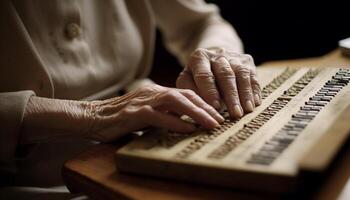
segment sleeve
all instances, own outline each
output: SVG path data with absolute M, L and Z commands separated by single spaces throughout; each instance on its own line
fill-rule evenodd
M 4 172 L 12 172 L 15 168 L 15 155 L 19 145 L 23 116 L 29 97 L 35 95 L 35 91 L 22 89 L 19 85 L 22 83 L 21 77 L 28 78 L 26 75 L 19 76 L 20 70 L 29 70 L 29 66 L 38 64 L 34 61 L 32 52 L 26 42 L 23 31 L 18 24 L 18 20 L 11 1 L 7 0 L 0 0 L 0 10 L 2 14 L 0 18 L 0 36 L 2 40 L 0 43 L 0 95 L 0 176 L 2 176 Z M 22 68 L 16 67 L 20 65 L 25 67 Z M 30 80 L 26 84 L 30 85 Z M 16 55 L 22 55 L 20 57 Z
M 169 1 L 159 0 L 151 0 L 151 5 L 153 10 L 157 25 L 162 33 L 165 44 L 169 51 L 173 53 L 180 61 L 184 65 L 185 65 L 189 55 L 197 48 L 202 48 L 223 47 L 238 52 L 242 52 L 243 50 L 242 43 L 233 27 L 220 16 L 218 7 L 213 4 L 208 4 L 202 0 L 173 0 Z
M 23 118 L 24 112 L 29 98 L 33 95 L 35 95 L 33 91 L 21 91 L 17 92 L 8 92 L 0 93 L 0 170 L 8 170 L 5 168 L 11 168 L 11 164 L 12 164 L 14 160 L 15 152 L 17 148 L 20 135 L 20 129 Z

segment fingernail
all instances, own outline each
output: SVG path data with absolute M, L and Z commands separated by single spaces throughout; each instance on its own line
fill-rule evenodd
M 220 126 L 220 125 L 216 120 L 214 124 L 213 124 L 215 128 Z
M 216 116 L 218 120 L 219 123 L 221 123 L 225 121 L 224 117 L 219 114 L 216 114 Z
M 249 100 L 247 101 L 246 102 L 246 111 L 248 112 L 252 112 L 254 109 L 252 102 Z
M 243 116 L 243 112 L 242 111 L 241 106 L 237 105 L 235 105 L 233 109 L 233 112 L 235 116 L 239 117 L 239 118 Z
M 254 100 L 256 104 L 256 105 L 260 105 L 261 104 L 259 95 L 257 94 L 254 95 Z
M 207 124 L 210 124 L 210 127 L 208 128 L 216 128 L 220 126 L 220 124 L 215 120 L 207 120 L 210 122 Z
M 213 107 L 218 110 L 219 110 L 221 106 L 219 101 L 215 100 L 213 102 Z

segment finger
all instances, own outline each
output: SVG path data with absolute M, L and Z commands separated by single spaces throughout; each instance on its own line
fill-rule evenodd
M 220 57 L 212 62 L 213 66 L 213 71 L 216 78 L 216 81 L 219 87 L 220 92 L 223 97 L 229 113 L 231 117 L 235 118 L 239 118 L 243 116 L 243 110 L 240 104 L 239 96 L 238 94 L 236 82 L 236 78 L 235 74 L 226 58 L 222 57 Z
M 184 121 L 177 117 L 164 113 L 158 111 L 154 109 L 148 105 L 144 105 L 140 107 L 136 106 L 129 106 L 111 116 L 105 117 L 101 122 L 104 128 L 95 133 L 91 137 L 100 141 L 106 142 L 115 140 L 125 134 L 130 132 L 139 130 L 148 126 L 160 127 L 172 130 L 178 132 L 192 132 L 196 130 L 195 125 L 189 123 Z
M 256 106 L 260 105 L 261 103 L 261 88 L 259 83 L 258 80 L 255 68 L 252 70 L 251 71 L 250 76 L 251 84 L 254 96 L 254 101 Z
M 222 123 L 225 119 L 221 116 L 217 110 L 216 110 L 211 106 L 205 102 L 202 98 L 197 95 L 194 91 L 186 89 L 179 89 L 178 91 L 182 94 L 193 103 L 204 110 L 214 118 L 217 122 Z
M 241 65 L 242 64 L 237 63 L 236 60 L 232 59 L 229 61 L 231 66 L 233 69 L 236 76 L 236 81 L 239 95 L 241 104 L 243 108 L 246 113 L 252 112 L 255 106 L 253 98 L 251 83 L 250 78 L 250 69 Z
M 191 56 L 188 66 L 191 71 L 194 78 L 194 81 L 199 91 L 199 95 L 204 98 L 204 100 L 217 109 L 220 109 L 220 104 L 219 99 L 220 101 L 219 93 L 216 87 L 213 73 L 211 71 L 210 61 L 209 61 L 208 57 L 203 49 L 197 49 Z
M 163 109 L 168 110 L 172 112 L 174 112 L 180 115 L 187 115 L 190 117 L 200 125 L 205 128 L 210 129 L 214 128 L 219 126 L 218 122 L 210 115 L 203 109 L 197 106 L 179 92 L 175 90 L 170 90 L 162 96 L 160 100 L 156 99 L 161 105 Z
M 188 69 L 186 69 L 182 71 L 177 79 L 176 84 L 177 88 L 185 89 L 189 89 L 199 94 L 199 90 L 198 90 L 197 86 L 196 86 L 191 73 Z
M 184 121 L 177 117 L 170 114 L 165 113 L 157 111 L 158 110 L 153 110 L 150 112 L 141 114 L 140 119 L 141 120 L 145 122 L 151 126 L 162 128 L 164 128 L 177 132 L 185 133 L 192 132 L 193 132 L 198 129 L 192 124 Z

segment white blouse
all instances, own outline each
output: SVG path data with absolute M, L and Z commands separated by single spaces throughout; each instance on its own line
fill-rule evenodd
M 220 17 L 218 8 L 212 4 L 208 4 L 201 0 L 54 0 L 34 0 L 30 1 L 14 0 L 0 0 L 0 38 L 0 176 L 10 184 L 23 187 L 7 188 L 0 189 L 0 196 L 14 194 L 18 195 L 30 193 L 35 194 L 50 191 L 49 187 L 55 187 L 63 184 L 60 173 L 62 164 L 76 153 L 90 145 L 90 141 L 69 138 L 63 139 L 51 138 L 37 141 L 33 144 L 22 144 L 20 140 L 22 119 L 26 104 L 30 96 L 34 95 L 51 98 L 86 100 L 100 99 L 115 96 L 117 91 L 129 86 L 136 80 L 141 80 L 147 77 L 152 63 L 154 47 L 155 29 L 159 28 L 163 35 L 164 41 L 169 50 L 184 64 L 187 58 L 194 49 L 200 47 L 204 48 L 216 46 L 234 49 L 241 48 L 241 44 L 233 28 Z M 41 197 L 34 194 L 34 198 Z

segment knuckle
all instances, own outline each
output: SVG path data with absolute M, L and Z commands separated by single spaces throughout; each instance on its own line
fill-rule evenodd
M 202 113 L 203 111 L 203 109 L 198 107 L 194 105 L 191 105 L 190 107 L 192 112 L 195 113 Z
M 120 115 L 126 117 L 138 115 L 147 114 L 151 112 L 152 112 L 152 107 L 150 105 L 146 105 L 138 106 L 129 105 L 127 106 L 119 112 Z
M 162 93 L 162 95 L 164 100 L 167 101 L 175 99 L 178 97 L 178 92 L 172 89 L 170 89 L 165 91 Z
M 206 66 L 210 65 L 209 59 L 209 55 L 208 55 L 203 51 L 198 51 L 196 52 L 192 53 L 189 60 L 187 66 L 186 66 L 189 71 L 196 71 L 201 69 Z M 200 53 L 197 53 L 198 52 Z
M 226 48 L 222 47 L 218 47 L 216 50 L 216 53 L 219 54 L 225 54 L 227 52 Z
M 141 95 L 147 94 L 150 94 L 154 92 L 155 92 L 155 88 L 150 86 L 146 86 L 141 88 L 138 90 L 138 93 Z
M 252 88 L 254 89 L 261 90 L 261 87 L 259 82 L 257 78 L 258 77 L 252 76 L 250 79 Z
M 225 65 L 220 67 L 217 70 L 217 75 L 221 77 L 228 78 L 235 78 L 235 74 L 233 70 L 232 70 L 230 66 Z
M 239 94 L 238 96 L 238 91 L 234 89 L 229 89 L 231 90 L 228 90 L 224 93 L 227 95 L 229 95 L 233 97 L 234 98 L 238 98 Z
M 233 70 L 235 71 L 240 68 L 242 67 L 242 63 L 240 58 L 234 58 L 230 57 L 229 62 Z
M 192 101 L 196 101 L 200 99 L 199 98 L 197 94 L 193 91 L 191 90 L 187 90 L 189 91 L 184 91 L 184 93 L 187 97 L 188 99 Z
M 252 92 L 251 88 L 247 87 L 249 88 L 245 88 L 241 89 L 241 91 L 242 95 L 246 98 L 251 98 L 252 96 Z
M 126 106 L 125 108 L 119 111 L 119 114 L 122 116 L 126 117 L 134 115 L 136 112 L 135 108 L 132 106 Z
M 191 58 L 198 58 L 207 57 L 206 50 L 202 48 L 199 48 L 195 49 L 191 55 Z
M 216 88 L 212 87 L 210 88 L 206 91 L 206 92 L 207 95 L 205 96 L 214 97 L 216 98 L 218 96 L 218 92 Z
M 261 88 L 260 84 L 252 84 L 252 88 L 255 93 L 261 93 Z
M 261 90 L 255 89 L 253 89 L 254 94 L 258 94 L 260 97 L 261 93 Z
M 196 72 L 198 73 L 194 74 L 194 78 L 199 80 L 210 81 L 214 81 L 214 77 L 213 73 L 209 72 L 205 72 L 206 71 L 202 72 Z
M 141 106 L 138 110 L 138 113 L 144 114 L 152 112 L 152 107 L 149 105 L 145 105 Z
M 236 59 L 241 57 L 242 54 L 234 51 L 226 51 L 225 54 L 226 56 L 232 58 L 236 58 Z
M 208 51 L 211 52 L 214 57 L 213 56 L 214 60 L 216 56 L 225 55 L 228 53 L 227 49 L 223 47 L 217 47 L 213 48 L 209 48 Z
M 242 61 L 243 65 L 249 64 L 253 64 L 254 66 L 254 60 L 252 56 L 248 54 L 243 54 L 243 58 Z
M 258 78 L 255 68 L 253 69 L 251 69 L 250 72 L 251 79 L 257 82 L 258 82 Z
M 193 90 L 189 89 L 183 89 L 182 91 L 186 94 L 190 96 L 197 96 L 195 92 Z
M 244 54 L 245 59 L 249 61 L 253 61 L 253 57 L 249 54 Z
M 223 56 L 219 56 L 217 57 L 212 59 L 212 62 L 216 65 L 214 66 L 222 67 L 226 66 L 230 66 L 230 65 L 227 59 Z
M 138 92 L 143 95 L 147 95 L 156 93 L 163 90 L 164 88 L 161 86 L 157 85 L 153 84 L 155 85 L 148 85 L 144 87 L 140 88 Z
M 261 90 L 260 86 L 255 87 L 253 89 L 254 93 L 260 94 L 261 92 Z
M 236 73 L 238 77 L 239 75 L 239 78 L 245 79 L 249 79 L 250 77 L 250 70 L 247 68 L 240 65 L 241 66 L 236 67 L 235 73 Z

